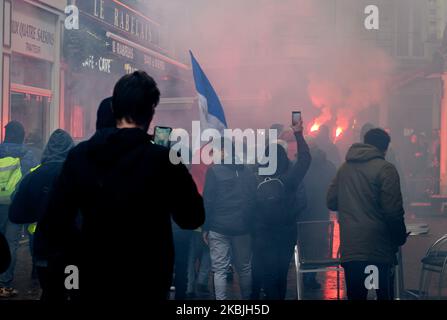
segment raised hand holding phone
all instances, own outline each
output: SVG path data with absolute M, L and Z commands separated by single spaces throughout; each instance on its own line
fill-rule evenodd
M 292 112 L 292 128 L 294 132 L 303 132 L 303 126 L 302 115 L 300 111 L 296 111 Z

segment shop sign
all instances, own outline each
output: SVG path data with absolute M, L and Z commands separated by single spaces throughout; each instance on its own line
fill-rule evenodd
M 96 0 L 84 0 L 78 2 L 77 5 L 81 12 L 95 18 L 103 23 L 113 27 L 119 30 L 128 37 L 143 44 L 159 44 L 159 24 L 135 10 L 125 4 L 124 1 Z
M 112 52 L 117 55 L 133 62 L 143 67 L 147 67 L 153 69 L 164 71 L 166 70 L 166 64 L 164 61 L 153 56 L 145 53 L 129 45 L 120 42 L 116 40 L 112 40 Z
M 38 58 L 50 61 L 54 61 L 55 41 L 56 43 L 55 34 L 55 20 L 51 19 L 51 14 L 40 14 L 38 10 L 33 11 L 21 12 L 19 10 L 15 9 L 12 14 L 11 28 L 12 40 L 12 47 L 13 51 Z M 45 20 L 46 17 L 53 21 Z M 37 13 L 34 16 L 33 12 Z
M 103 57 L 98 57 L 91 55 L 89 56 L 88 56 L 86 60 L 82 62 L 82 67 L 95 71 L 97 71 L 110 74 L 113 71 L 111 70 L 112 66 L 113 59 L 111 59 Z

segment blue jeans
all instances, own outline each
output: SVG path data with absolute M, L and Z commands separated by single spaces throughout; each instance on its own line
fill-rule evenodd
M 11 254 L 11 263 L 8 269 L 4 273 L 0 275 L 0 287 L 10 287 L 14 278 L 14 273 L 16 262 L 17 255 L 16 255 L 18 247 L 23 225 L 14 224 L 9 220 L 8 216 L 9 206 L 4 205 L 0 205 L 0 231 L 4 234 L 9 246 Z
M 210 250 L 212 270 L 214 274 L 214 283 L 216 300 L 227 300 L 227 273 L 231 262 L 234 261 L 239 280 L 241 294 L 242 300 L 248 300 L 251 298 L 252 284 L 252 270 L 251 261 L 252 257 L 251 244 L 251 235 L 235 236 L 228 236 L 210 231 L 208 237 Z

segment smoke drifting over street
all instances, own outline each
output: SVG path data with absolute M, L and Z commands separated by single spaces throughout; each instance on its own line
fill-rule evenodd
M 191 48 L 207 70 L 210 78 L 229 112 L 230 126 L 270 126 L 272 117 L 288 123 L 290 111 L 294 108 L 303 109 L 306 120 L 318 126 L 331 120 L 344 130 L 350 125 L 354 116 L 358 111 L 381 103 L 386 95 L 385 90 L 389 76 L 393 69 L 392 61 L 383 50 L 361 41 L 359 35 L 363 30 L 363 20 L 357 20 L 358 33 L 354 30 L 349 44 L 338 42 L 336 30 L 332 27 L 336 14 L 332 2 L 303 0 L 274 2 L 270 1 L 213 1 L 195 0 L 191 1 L 159 1 L 159 5 L 170 27 L 170 42 L 180 43 L 179 47 Z M 251 110 L 247 125 L 239 118 L 244 117 L 242 109 L 249 109 L 254 102 L 257 106 L 256 110 Z M 291 68 L 287 57 L 289 51 L 291 56 L 303 56 L 302 61 Z M 348 8 L 346 15 L 359 11 L 360 8 Z M 290 43 L 291 35 L 297 42 Z

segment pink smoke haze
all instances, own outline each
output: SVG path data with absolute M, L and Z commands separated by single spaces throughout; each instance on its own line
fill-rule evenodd
M 351 125 L 353 118 L 361 110 L 383 103 L 387 93 L 386 89 L 393 69 L 392 61 L 384 52 L 377 48 L 357 46 L 353 47 L 324 50 L 319 59 L 320 63 L 317 69 L 309 74 L 308 94 L 314 106 L 320 109 L 320 114 L 314 122 L 320 125 L 332 120 L 336 121 L 336 126 L 345 130 Z
M 210 79 L 223 103 L 229 126 L 243 128 L 259 128 L 268 127 L 273 123 L 290 124 L 292 110 L 303 111 L 303 116 L 309 131 L 315 123 L 317 127 L 331 120 L 344 129 L 348 127 L 352 119 L 358 111 L 380 103 L 384 97 L 387 80 L 386 76 L 393 69 L 390 60 L 380 49 L 356 45 L 356 39 L 352 39 L 348 48 L 332 41 L 333 29 L 325 23 L 333 19 L 330 5 L 324 1 L 301 0 L 297 1 L 247 0 L 218 0 L 214 1 L 198 0 L 182 1 L 178 0 L 158 1 L 169 29 L 169 40 L 177 48 L 191 49 L 194 53 Z M 176 53 L 188 60 L 186 51 Z

